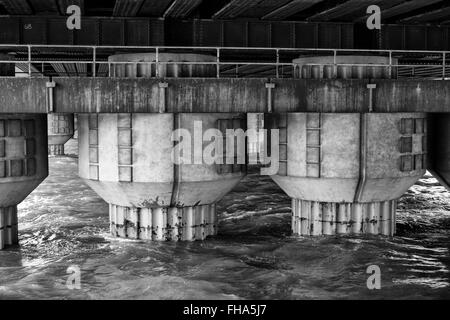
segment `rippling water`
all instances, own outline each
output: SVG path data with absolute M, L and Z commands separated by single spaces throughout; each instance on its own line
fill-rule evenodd
M 376 299 L 380 298 L 411 299 L 450 298 L 450 194 L 431 177 L 427 175 L 403 197 L 399 205 L 397 228 L 398 234 L 395 239 L 372 237 L 326 237 L 314 239 L 299 239 L 290 237 L 290 199 L 268 178 L 251 174 L 218 205 L 220 215 L 219 236 L 204 242 L 186 243 L 148 243 L 115 239 L 109 236 L 108 206 L 92 191 L 81 182 L 77 175 L 77 159 L 72 157 L 50 158 L 50 177 L 19 206 L 20 246 L 0 252 L 0 298 L 43 299 L 285 299 Z M 368 290 L 366 286 L 368 265 L 377 265 L 381 268 L 382 290 Z M 69 290 L 66 285 L 67 267 L 77 265 L 81 270 L 81 290 Z

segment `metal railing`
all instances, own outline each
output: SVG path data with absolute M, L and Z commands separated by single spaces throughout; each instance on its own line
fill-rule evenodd
M 387 67 L 391 70 L 395 68 L 400 78 L 425 78 L 441 80 L 450 78 L 450 70 L 448 60 L 450 51 L 388 50 L 302 48 L 214 47 L 137 46 L 80 46 L 58 45 L 8 45 L 2 44 L 0 48 L 0 52 L 10 54 L 11 58 L 0 58 L 0 64 L 14 64 L 21 72 L 17 73 L 30 77 L 67 76 L 103 77 L 111 75 L 111 69 L 116 65 L 134 65 L 137 71 L 138 66 L 147 65 L 155 70 L 155 77 L 166 76 L 158 74 L 161 66 L 172 65 L 203 65 L 214 66 L 215 70 L 214 78 L 222 78 L 257 77 L 266 78 L 294 78 L 297 64 L 293 63 L 293 59 L 307 56 L 333 56 L 333 63 L 328 64 L 335 67 L 348 66 Z M 368 55 L 381 56 L 388 59 L 389 64 L 348 64 L 338 63 L 338 57 L 346 55 Z M 200 53 L 215 56 L 215 61 L 167 61 L 161 61 L 160 56 L 165 53 Z M 119 53 L 155 53 L 155 61 L 147 62 L 138 61 L 128 62 L 108 61 L 108 56 Z M 310 65 L 325 65 L 311 63 Z M 77 59 L 70 58 L 77 55 Z

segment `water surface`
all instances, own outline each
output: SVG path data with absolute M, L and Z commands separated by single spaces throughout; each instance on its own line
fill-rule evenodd
M 290 236 L 290 199 L 269 178 L 251 174 L 231 193 L 218 204 L 220 215 L 219 235 L 207 241 L 190 243 L 168 243 L 142 242 L 116 239 L 109 236 L 108 206 L 77 177 L 77 159 L 73 157 L 50 158 L 50 177 L 19 206 L 20 246 L 0 252 L 0 298 L 39 299 L 380 299 L 423 299 L 450 298 L 450 194 L 430 176 L 426 176 L 401 199 L 398 211 L 397 238 L 365 237 L 346 237 L 296 238 Z M 381 290 L 368 290 L 366 269 L 370 265 L 379 265 L 382 276 Z M 71 264 L 81 268 L 81 290 L 69 290 L 66 285 L 67 269 Z

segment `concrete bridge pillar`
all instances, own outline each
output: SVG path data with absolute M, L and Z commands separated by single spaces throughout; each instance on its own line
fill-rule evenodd
M 74 114 L 65 114 L 53 113 L 48 115 L 48 154 L 52 156 L 64 155 L 64 144 L 73 137 L 74 131 Z
M 315 113 L 290 113 L 271 116 L 269 127 L 280 129 L 280 170 L 272 179 L 292 198 L 293 219 L 292 219 L 293 234 L 304 236 L 344 234 L 371 234 L 392 236 L 395 232 L 395 222 L 396 202 L 425 172 L 426 164 L 427 116 L 421 113 L 402 113 L 388 114 L 366 113 L 343 114 Z M 298 77 L 310 79 L 332 78 L 343 79 L 388 78 L 395 75 L 395 71 L 384 65 L 388 63 L 387 59 L 380 57 L 368 57 L 353 56 L 338 58 L 337 63 L 376 64 L 372 66 L 333 66 L 333 57 L 305 58 L 294 60 L 298 67 L 296 73 Z
M 18 243 L 17 212 L 17 205 L 23 201 L 48 175 L 46 115 L 4 114 L 0 114 L 0 250 L 6 246 Z
M 12 114 L 0 113 L 0 250 L 5 248 L 6 246 L 13 245 L 18 243 L 18 226 L 17 205 L 21 203 L 48 175 L 47 143 L 47 126 L 45 114 Z M 15 76 L 15 71 L 14 64 L 0 64 L 0 76 Z M 9 57 L 5 55 L 0 55 L 0 60 L 8 60 Z
M 131 113 L 111 114 L 80 114 L 78 118 L 79 160 L 79 173 L 86 183 L 110 205 L 111 235 L 126 238 L 164 241 L 193 240 L 202 240 L 217 233 L 216 203 L 238 183 L 245 174 L 245 166 L 204 164 L 203 160 L 196 164 L 184 163 L 178 164 L 174 163 L 172 153 L 175 144 L 171 137 L 174 130 L 185 129 L 192 134 L 191 147 L 201 139 L 193 128 L 200 123 L 203 131 L 214 128 L 223 132 L 227 129 L 244 127 L 246 117 L 239 114 L 177 114 L 160 112 L 160 114 Z M 112 67 L 111 76 L 120 77 L 155 77 L 156 71 L 155 64 L 150 65 L 145 62 L 155 62 L 155 54 L 127 54 L 110 57 L 110 61 L 131 62 L 127 64 L 117 64 Z M 162 66 L 158 71 L 160 77 L 188 77 L 215 76 L 215 70 L 211 65 L 196 65 L 175 64 Z M 215 57 L 202 55 L 160 54 L 160 61 L 215 61 Z M 202 148 L 209 143 L 199 141 Z

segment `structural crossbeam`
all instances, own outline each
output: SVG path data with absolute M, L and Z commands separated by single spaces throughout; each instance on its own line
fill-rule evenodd
M 409 112 L 450 113 L 450 81 L 410 80 L 339 80 L 238 78 L 234 79 L 192 78 L 165 79 L 101 78 L 53 78 L 55 87 L 50 90 L 47 78 L 12 78 L 2 77 L 0 81 L 0 87 L 5 88 L 1 93 L 2 113 L 46 113 L 50 110 L 61 113 L 160 113 L 162 100 L 167 113 L 224 113 L 237 112 L 260 113 L 272 111 L 277 113 L 294 112 L 362 113 L 369 112 L 369 105 L 373 105 L 372 111 L 380 113 L 389 112 Z M 161 83 L 168 84 L 163 101 L 161 94 Z M 268 82 L 274 86 L 270 95 L 268 93 Z M 368 89 L 368 84 L 375 85 L 375 89 Z M 53 100 L 53 106 L 49 107 L 49 100 Z M 370 102 L 370 90 L 374 91 Z M 268 99 L 269 95 L 272 99 L 270 105 Z M 50 94 L 54 99 L 48 99 Z

